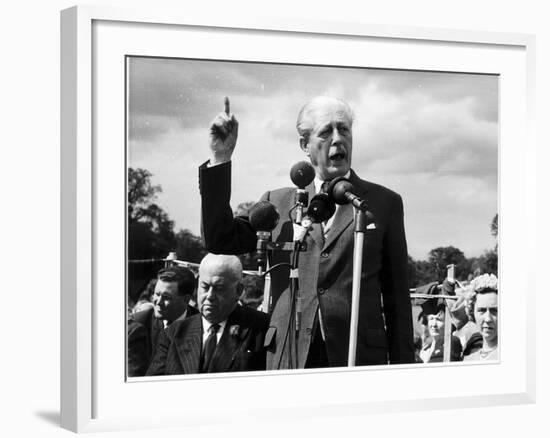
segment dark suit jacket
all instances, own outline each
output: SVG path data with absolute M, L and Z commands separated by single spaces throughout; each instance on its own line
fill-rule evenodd
M 135 313 L 128 321 L 128 377 L 139 376 L 143 376 L 156 352 L 157 345 L 160 337 L 165 332 L 163 321 L 154 317 L 154 308 Z M 198 310 L 188 305 L 186 317 L 197 314 Z
M 413 327 L 407 275 L 407 249 L 404 230 L 402 201 L 399 195 L 384 187 L 362 180 L 352 170 L 350 178 L 357 195 L 364 199 L 376 219 L 376 229 L 366 230 L 364 242 L 356 365 L 361 365 L 414 362 Z M 307 251 L 299 255 L 299 279 L 303 310 L 298 345 L 299 369 L 304 367 L 316 322 L 317 308 L 321 310 L 321 323 L 326 335 L 327 354 L 330 366 L 347 366 L 350 323 L 354 234 L 354 208 L 350 204 L 339 207 L 329 232 L 325 240 L 320 225 L 316 224 L 306 241 Z M 230 206 L 231 163 L 225 163 L 214 167 L 200 166 L 199 175 L 202 203 L 202 230 L 207 250 L 216 253 L 237 254 L 256 250 L 256 235 L 247 218 L 240 217 L 234 218 Z M 289 272 L 286 268 L 274 271 L 271 278 L 274 307 L 267 342 L 274 338 L 268 351 L 267 369 L 286 368 L 288 348 L 282 349 L 289 316 Z M 281 219 L 272 234 L 274 241 L 293 241 L 292 223 L 288 218 L 289 210 L 294 204 L 295 188 L 283 188 L 266 193 L 262 198 L 275 204 Z M 288 262 L 290 254 L 275 250 L 271 263 Z M 315 190 L 313 183 L 307 189 L 311 200 Z
M 128 346 L 127 351 L 127 373 L 128 377 L 142 376 L 145 375 L 150 359 L 148 351 L 148 335 L 147 330 L 144 325 L 137 322 L 131 319 L 128 320 L 127 343 Z
M 243 371 L 265 370 L 265 360 L 264 337 L 269 324 L 269 317 L 264 313 L 238 305 L 229 316 L 223 333 L 217 345 L 209 367 L 208 373 Z M 146 375 L 165 375 L 194 374 L 199 373 L 201 356 L 203 331 L 202 326 L 202 317 L 199 313 L 191 317 L 174 322 L 164 333 L 160 338 L 156 353 Z
M 462 361 L 462 346 L 459 338 L 451 335 L 451 348 L 450 361 Z M 434 350 L 428 362 L 431 363 L 436 363 L 443 362 L 443 356 L 444 352 L 443 345 L 438 345 Z M 426 350 L 431 348 L 431 343 L 423 347 L 422 350 Z M 419 354 L 416 361 L 422 364 L 423 362 Z

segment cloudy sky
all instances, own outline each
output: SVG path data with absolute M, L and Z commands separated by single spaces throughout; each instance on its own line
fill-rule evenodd
M 152 181 L 163 189 L 156 202 L 175 220 L 176 229 L 187 228 L 199 235 L 200 201 L 198 190 L 198 166 L 208 159 L 208 129 L 211 121 L 223 108 L 224 95 L 230 97 L 232 111 L 239 122 L 239 138 L 233 158 L 232 205 L 257 199 L 267 190 L 292 184 L 289 178 L 290 166 L 305 158 L 299 147 L 295 124 L 298 111 L 305 102 L 318 95 L 341 97 L 349 102 L 355 113 L 353 132 L 353 168 L 362 178 L 385 185 L 403 196 L 405 210 L 405 224 L 410 255 L 417 259 L 425 259 L 431 248 L 450 245 L 460 248 L 468 257 L 477 256 L 496 244 L 488 226 L 497 211 L 498 175 L 498 77 L 486 75 L 330 67 L 146 58 L 129 58 L 128 166 L 147 168 L 153 175 Z

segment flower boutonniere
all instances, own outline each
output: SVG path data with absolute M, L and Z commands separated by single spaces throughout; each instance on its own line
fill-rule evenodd
M 239 336 L 240 332 L 240 326 L 238 325 L 231 325 L 229 328 L 229 332 L 231 336 Z

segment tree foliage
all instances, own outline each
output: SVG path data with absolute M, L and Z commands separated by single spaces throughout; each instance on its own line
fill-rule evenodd
M 174 250 L 176 242 L 173 230 L 174 224 L 165 211 L 155 203 L 157 194 L 161 192 L 161 187 L 151 184 L 152 173 L 145 169 L 138 169 L 128 168 L 128 260 L 161 259 L 167 256 L 169 252 Z M 134 299 L 138 296 L 149 281 L 163 265 L 162 261 L 155 263 L 128 263 L 128 285 L 130 298 Z
M 466 258 L 463 252 L 459 249 L 452 246 L 433 248 L 428 255 L 428 260 L 415 260 L 409 256 L 408 265 L 409 283 L 410 287 L 415 287 L 435 281 L 441 281 L 446 277 L 447 267 L 448 264 L 455 264 L 455 277 L 460 280 L 469 280 L 475 276 L 485 273 L 492 273 L 498 276 L 498 243 L 494 248 L 486 251 L 478 257 Z M 493 237 L 498 238 L 498 213 L 493 218 L 490 224 L 490 232 Z
M 429 253 L 428 258 L 428 262 L 434 267 L 436 274 L 436 281 L 443 281 L 447 275 L 447 266 L 451 264 L 455 264 L 455 276 L 459 278 L 463 278 L 469 274 L 469 267 L 464 253 L 458 248 L 451 246 L 441 247 L 432 249 Z
M 491 234 L 493 237 L 498 238 L 498 212 L 493 218 L 493 219 L 490 226 Z
M 176 244 L 175 250 L 177 254 L 178 259 L 195 263 L 199 263 L 206 254 L 207 252 L 200 237 L 195 235 L 189 229 L 185 229 L 177 232 L 175 236 Z
M 152 185 L 150 172 L 144 169 L 137 169 L 129 168 L 128 173 L 128 255 L 130 259 L 143 259 L 159 257 L 164 257 L 174 248 L 175 238 L 173 230 L 174 224 L 165 211 L 155 203 L 157 194 L 161 192 L 161 187 Z

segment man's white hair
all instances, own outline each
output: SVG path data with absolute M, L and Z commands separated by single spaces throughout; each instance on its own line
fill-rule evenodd
M 231 255 L 227 255 L 208 253 L 202 260 L 199 267 L 199 277 L 201 271 L 207 266 L 210 268 L 217 268 L 220 272 L 227 273 L 236 281 L 240 282 L 242 279 L 242 273 L 243 269 L 242 264 L 240 260 L 237 256 Z
M 328 104 L 336 104 L 342 106 L 350 121 L 350 125 L 353 124 L 354 119 L 354 115 L 353 111 L 347 102 L 339 98 L 327 96 L 317 96 L 310 100 L 303 106 L 298 115 L 296 124 L 296 128 L 300 136 L 302 137 L 307 141 L 313 127 L 311 121 L 311 114 L 321 107 Z

